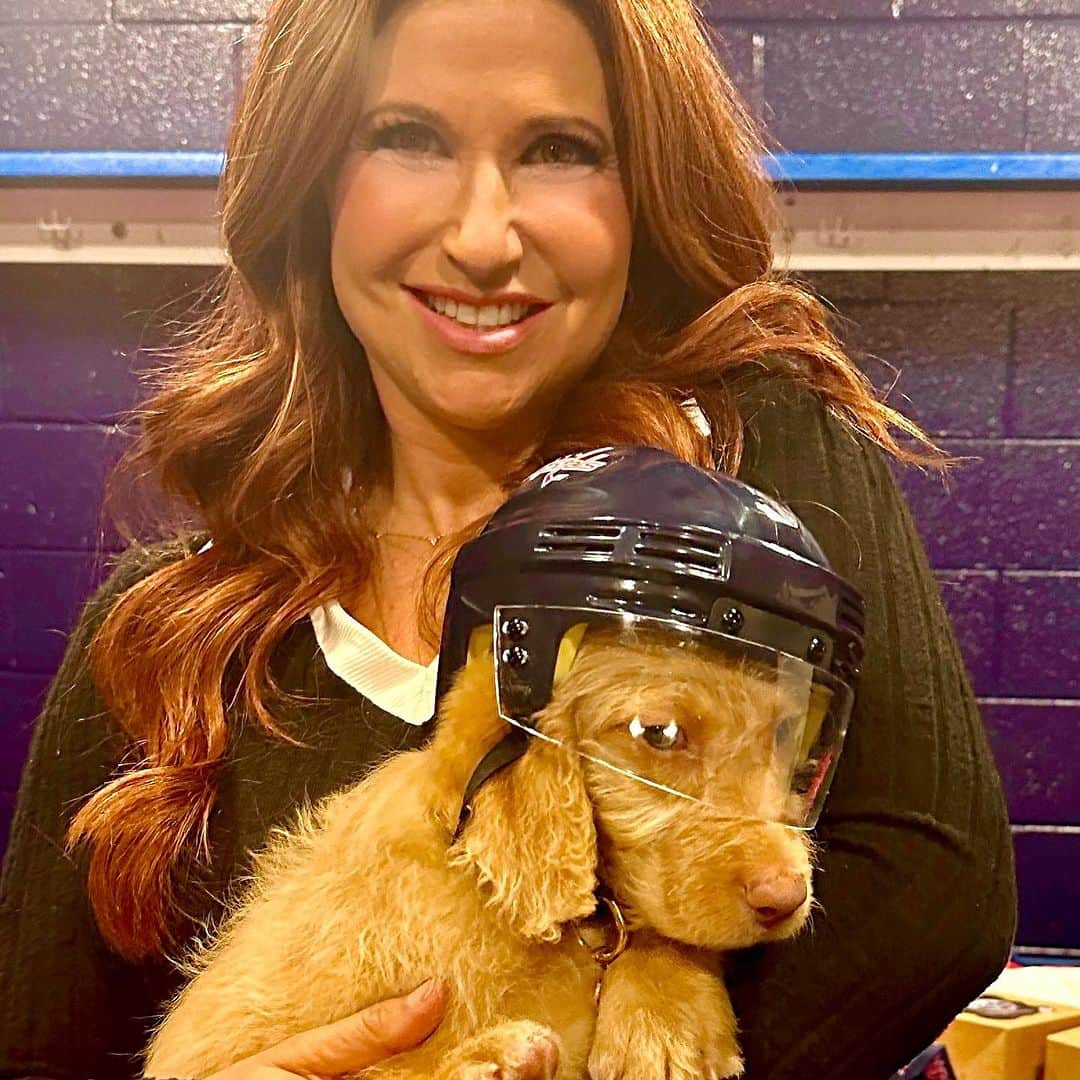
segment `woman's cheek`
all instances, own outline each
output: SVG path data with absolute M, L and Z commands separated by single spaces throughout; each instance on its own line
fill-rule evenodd
M 574 183 L 552 183 L 531 189 L 527 219 L 537 233 L 544 233 L 559 239 L 560 248 L 577 253 L 576 264 L 591 272 L 610 274 L 613 264 L 628 259 L 631 233 L 628 209 L 621 186 L 605 173 Z

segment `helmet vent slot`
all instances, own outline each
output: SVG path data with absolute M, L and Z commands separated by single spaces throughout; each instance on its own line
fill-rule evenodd
M 536 547 L 537 552 L 556 554 L 572 554 L 608 558 L 614 555 L 616 545 L 622 533 L 622 526 L 605 526 L 587 523 L 580 525 L 564 525 L 548 527 L 540 530 Z
M 715 540 L 701 535 L 688 535 L 677 530 L 667 530 L 645 527 L 638 530 L 638 539 L 633 548 L 635 557 L 671 564 L 676 564 L 692 573 L 723 580 L 728 577 L 730 548 L 728 543 L 719 539 Z

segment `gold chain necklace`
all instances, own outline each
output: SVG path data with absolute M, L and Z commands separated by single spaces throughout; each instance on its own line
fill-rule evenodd
M 386 531 L 376 531 L 374 535 L 376 539 L 381 539 L 384 537 L 399 537 L 426 541 L 430 546 L 435 547 L 439 540 L 450 534 L 441 534 L 433 536 Z

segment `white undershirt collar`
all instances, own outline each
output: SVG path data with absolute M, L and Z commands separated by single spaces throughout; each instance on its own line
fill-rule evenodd
M 331 671 L 382 709 L 411 724 L 423 725 L 434 715 L 438 656 L 426 667 L 398 654 L 367 627 L 351 616 L 336 599 L 312 610 L 309 614 L 319 646 Z
M 331 671 L 380 708 L 406 722 L 418 726 L 428 722 L 434 713 L 438 656 L 425 666 L 403 657 L 392 649 L 367 627 L 351 616 L 336 599 L 313 609 L 309 614 L 317 642 Z M 199 550 L 198 555 L 213 545 L 209 539 Z

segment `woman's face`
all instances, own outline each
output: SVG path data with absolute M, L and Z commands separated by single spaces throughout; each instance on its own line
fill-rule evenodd
M 339 306 L 367 356 L 385 414 L 395 434 L 417 437 L 425 430 L 482 432 L 513 440 L 539 430 L 565 390 L 587 371 L 609 338 L 620 314 L 628 273 L 632 228 L 619 170 L 600 60 L 586 27 L 559 0 L 409 0 L 392 16 L 376 38 L 358 123 L 331 192 L 332 280 Z M 436 329 L 450 320 L 426 309 L 412 290 L 452 289 L 481 301 L 499 293 L 528 294 L 551 305 L 529 321 L 528 335 L 490 352 L 472 352 Z

